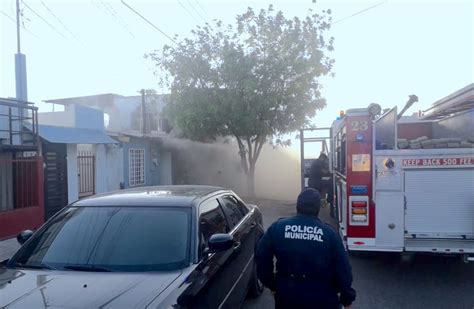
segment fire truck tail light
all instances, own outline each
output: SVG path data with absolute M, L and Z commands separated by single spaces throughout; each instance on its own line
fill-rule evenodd
M 350 220 L 352 225 L 362 225 L 366 226 L 369 222 L 369 212 L 368 208 L 369 204 L 369 200 L 368 196 L 349 196 L 349 208 Z
M 360 215 L 361 214 L 366 215 L 367 213 L 367 209 L 365 208 L 353 208 L 352 210 L 352 214 L 356 215 Z
M 363 222 L 367 221 L 367 215 L 352 215 L 352 221 L 357 222 Z
M 352 207 L 357 208 L 361 207 L 366 208 L 367 206 L 367 202 L 363 201 L 352 201 Z

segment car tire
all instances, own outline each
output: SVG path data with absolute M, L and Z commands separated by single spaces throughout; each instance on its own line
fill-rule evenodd
M 258 279 L 256 267 L 256 263 L 254 261 L 253 269 L 251 277 L 249 284 L 248 297 L 252 298 L 256 298 L 260 296 L 263 292 L 264 291 L 264 287 L 261 281 Z

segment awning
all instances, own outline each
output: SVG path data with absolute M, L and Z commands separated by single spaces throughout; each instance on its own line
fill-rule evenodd
M 77 144 L 118 144 L 118 142 L 110 137 L 103 131 L 91 129 L 76 128 L 70 127 L 64 127 L 44 125 L 39 125 L 38 128 L 40 137 L 52 143 Z

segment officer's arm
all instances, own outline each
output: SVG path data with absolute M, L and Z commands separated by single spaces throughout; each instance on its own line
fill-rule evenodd
M 351 266 L 349 262 L 348 256 L 345 250 L 341 239 L 336 231 L 335 251 L 335 255 L 336 279 L 337 286 L 340 293 L 340 301 L 343 306 L 348 306 L 355 300 L 356 296 L 356 291 L 352 287 L 352 273 Z
M 265 233 L 263 237 L 260 240 L 257 247 L 256 255 L 257 273 L 258 277 L 263 284 L 271 290 L 275 292 L 275 284 L 274 265 L 273 261 L 274 255 L 274 246 L 273 237 L 274 223 Z

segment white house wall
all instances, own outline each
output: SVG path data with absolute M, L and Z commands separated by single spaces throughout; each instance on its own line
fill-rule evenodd
M 95 188 L 96 193 L 100 193 L 107 192 L 107 159 L 106 146 L 102 144 L 98 144 L 95 148 L 96 171 Z
M 74 113 L 73 111 L 63 111 L 59 112 L 44 112 L 38 113 L 38 118 L 39 124 L 44 125 L 49 125 L 67 127 L 74 127 L 75 120 Z
M 141 106 L 141 96 L 135 96 L 133 97 L 122 97 L 116 98 L 115 102 L 115 113 L 112 115 L 109 114 L 109 126 L 107 129 L 114 132 L 124 132 L 132 130 L 131 116 L 134 111 Z
M 78 195 L 79 187 L 78 181 L 77 156 L 77 144 L 67 144 L 67 166 L 68 188 L 68 204 L 78 200 L 79 194 Z
M 100 130 L 104 130 L 104 115 L 102 111 L 97 109 L 81 106 L 75 105 L 65 107 L 67 108 L 63 111 L 38 113 L 38 118 L 39 124 L 43 125 L 47 125 L 63 127 L 74 127 L 78 128 Z
M 124 170 L 123 148 L 116 145 L 108 145 L 106 148 L 107 161 L 106 164 L 107 173 L 106 171 L 107 179 L 107 190 L 111 191 L 120 190 L 120 183 L 124 182 Z

